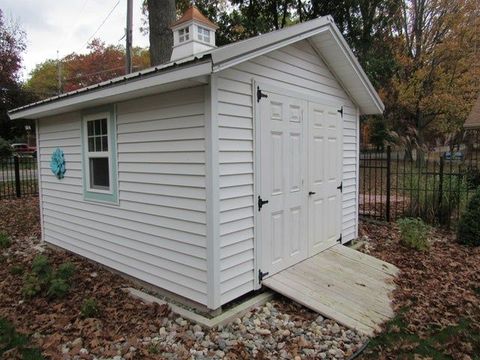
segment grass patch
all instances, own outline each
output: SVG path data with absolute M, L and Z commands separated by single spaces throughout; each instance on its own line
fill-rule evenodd
M 441 330 L 431 327 L 429 335 L 424 338 L 410 332 L 407 328 L 407 323 L 404 318 L 405 310 L 403 310 L 393 319 L 387 323 L 386 330 L 381 334 L 371 340 L 364 352 L 364 357 L 368 359 L 377 359 L 379 349 L 395 349 L 395 354 L 396 358 L 407 359 L 415 359 L 415 355 L 431 358 L 436 360 L 453 359 L 447 352 L 447 349 L 454 353 L 459 353 L 463 349 L 454 349 L 452 345 L 457 346 L 461 344 L 466 344 L 474 354 L 480 354 L 480 336 L 471 319 L 460 319 L 458 325 L 447 327 Z M 480 357 L 474 357 L 473 359 L 480 359 Z
M 5 249 L 11 246 L 12 243 L 10 238 L 6 233 L 2 232 L 0 232 L 0 249 Z
M 2 357 L 5 352 L 10 351 L 15 349 L 20 356 L 21 359 L 26 360 L 43 360 L 44 358 L 42 355 L 40 350 L 30 346 L 30 340 L 28 336 L 21 334 L 17 332 L 12 324 L 5 319 L 0 318 L 0 357 Z
M 10 273 L 13 275 L 23 275 L 25 271 L 24 267 L 21 265 L 13 265 L 10 269 Z

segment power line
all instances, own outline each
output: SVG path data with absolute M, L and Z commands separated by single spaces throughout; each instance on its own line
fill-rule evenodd
M 73 26 L 70 26 L 70 31 L 68 32 L 68 37 L 69 39 L 73 32 L 76 28 L 79 22 L 82 18 L 81 16 L 83 13 L 89 0 L 84 0 L 83 4 L 79 12 L 77 13 L 76 14 L 76 20 Z M 63 46 L 67 37 L 66 35 L 64 35 L 61 40 L 60 44 L 58 45 L 58 49 L 57 51 L 61 49 Z
M 81 48 L 80 50 L 84 48 L 97 33 L 102 27 L 120 3 L 120 0 L 118 0 L 116 3 L 107 15 L 102 22 L 95 31 L 88 39 Z

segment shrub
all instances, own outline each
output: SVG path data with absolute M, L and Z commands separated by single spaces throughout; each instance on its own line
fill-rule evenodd
M 1 232 L 0 235 L 0 248 L 5 249 L 11 246 L 11 240 L 9 236 L 5 233 Z
M 70 280 L 73 276 L 75 271 L 75 267 L 73 263 L 69 262 L 68 262 L 61 264 L 58 268 L 56 273 L 56 277 L 60 278 L 66 281 Z
M 462 244 L 467 245 L 480 246 L 480 187 L 477 190 L 470 200 L 468 204 L 466 209 L 462 215 L 459 221 L 457 233 L 457 240 Z
M 33 297 L 41 293 L 51 298 L 62 298 L 66 296 L 70 289 L 70 281 L 75 271 L 75 267 L 71 262 L 67 262 L 60 265 L 56 271 L 53 270 L 47 257 L 43 255 L 37 255 L 32 262 L 31 268 L 31 272 L 24 277 L 24 284 L 22 290 L 22 294 L 27 298 Z
M 66 296 L 70 288 L 70 286 L 67 282 L 67 281 L 61 278 L 53 278 L 50 282 L 49 289 L 48 287 L 47 295 L 51 298 L 62 298 Z
M 88 298 L 84 300 L 84 301 L 81 308 L 81 316 L 84 318 L 90 318 L 98 316 L 100 312 L 99 307 L 97 301 L 93 298 Z
M 51 268 L 50 264 L 47 257 L 43 255 L 37 255 L 34 259 L 31 266 L 32 272 L 42 279 L 48 279 L 50 276 L 52 271 Z
M 12 154 L 12 148 L 8 142 L 4 139 L 0 137 L 0 158 L 5 157 L 10 157 Z
M 465 176 L 467 184 L 469 189 L 476 189 L 479 185 L 480 187 L 480 169 L 476 166 L 467 166 L 465 170 Z
M 419 250 L 424 250 L 428 249 L 429 245 L 428 240 L 429 226 L 424 223 L 420 218 L 404 218 L 397 221 L 400 231 L 400 235 L 402 243 L 407 246 Z
M 41 280 L 39 279 L 37 275 L 32 273 L 28 273 L 25 277 L 24 279 L 24 283 L 22 289 L 22 295 L 27 298 L 31 298 L 39 294 L 42 290 L 43 285 Z
M 0 358 L 2 359 L 7 358 L 6 352 L 13 349 L 17 349 L 21 356 L 21 360 L 42 360 L 44 359 L 39 349 L 33 348 L 29 346 L 30 340 L 28 336 L 18 333 L 10 322 L 5 319 L 0 317 Z M 8 358 L 11 358 L 12 354 L 9 355 Z

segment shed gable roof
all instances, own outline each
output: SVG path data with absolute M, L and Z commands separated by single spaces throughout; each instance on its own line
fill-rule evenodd
M 76 97 L 74 102 L 78 108 L 82 102 L 84 107 L 105 103 L 122 100 L 126 97 L 135 97 L 141 87 L 141 97 L 159 90 L 159 86 L 164 85 L 168 88 L 181 80 L 184 85 L 190 74 L 185 72 L 185 68 L 191 69 L 190 79 L 196 78 L 218 72 L 248 60 L 302 40 L 307 40 L 326 64 L 360 110 L 360 114 L 381 114 L 384 109 L 383 103 L 362 68 L 335 24 L 331 16 L 327 16 L 299 24 L 207 51 L 194 57 L 188 58 L 143 70 L 139 72 L 117 78 L 92 86 L 15 109 L 9 112 L 12 119 L 23 118 L 37 118 L 73 110 L 70 106 L 72 102 L 69 98 Z M 92 96 L 91 91 L 97 91 L 103 98 Z M 150 78 L 159 76 L 158 81 L 152 82 Z M 136 87 L 128 86 L 130 82 L 136 82 Z M 112 90 L 100 92 L 105 86 Z M 196 62 L 203 66 L 191 66 Z M 154 87 L 148 88 L 151 83 L 155 83 Z M 211 66 L 204 66 L 208 61 Z M 177 72 L 182 76 L 175 76 Z M 166 73 L 170 76 L 162 75 Z

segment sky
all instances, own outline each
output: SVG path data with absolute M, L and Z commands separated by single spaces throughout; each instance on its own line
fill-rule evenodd
M 81 53 L 87 52 L 87 42 L 117 3 L 119 3 L 95 36 L 108 44 L 125 44 L 125 39 L 120 40 L 125 32 L 127 0 L 0 0 L 0 6 L 6 18 L 17 22 L 26 33 L 27 43 L 27 48 L 23 55 L 23 62 L 22 79 L 26 80 L 31 70 L 38 64 L 49 58 L 56 59 L 58 49 L 60 58 L 73 52 Z M 148 35 L 142 35 L 139 29 L 142 25 L 141 5 L 144 0 L 133 0 L 133 46 L 139 46 L 144 47 L 148 46 Z

